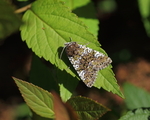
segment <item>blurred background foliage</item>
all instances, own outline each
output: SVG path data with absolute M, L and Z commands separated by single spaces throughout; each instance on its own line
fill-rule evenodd
M 150 18 L 150 0 L 92 0 L 94 3 L 96 11 L 96 16 L 100 22 L 99 27 L 98 39 L 101 44 L 103 48 L 113 60 L 113 69 L 116 75 L 117 80 L 121 87 L 125 92 L 126 102 L 117 96 L 102 90 L 98 91 L 94 88 L 90 89 L 90 90 L 83 85 L 81 81 L 76 92 L 81 95 L 87 96 L 98 101 L 112 110 L 102 117 L 101 119 L 108 119 L 115 120 L 119 118 L 124 113 L 129 109 L 137 108 L 128 103 L 132 103 L 131 94 L 134 96 L 134 101 L 139 99 L 138 96 L 143 95 L 142 100 L 146 101 L 146 103 L 150 102 L 148 97 L 144 97 L 144 95 L 149 96 L 150 88 L 149 86 L 150 82 Z M 14 76 L 18 78 L 23 79 L 28 81 L 30 68 L 32 59 L 32 51 L 28 49 L 25 43 L 21 41 L 19 30 L 5 39 L 1 40 L 0 45 L 0 95 L 0 111 L 4 111 L 0 113 L 0 120 L 30 120 L 31 114 L 28 108 L 23 106 L 23 100 L 14 82 L 10 76 Z M 34 1 L 32 0 L 7 0 L 12 7 L 18 9 Z M 137 97 L 137 99 L 135 93 L 130 93 L 136 91 L 142 88 Z M 129 81 L 132 85 L 128 84 L 123 84 Z M 51 67 L 47 62 L 43 62 L 47 65 Z M 8 118 L 8 114 L 13 117 Z M 143 94 L 143 89 L 145 90 L 144 93 L 146 94 Z M 133 87 L 133 85 L 140 88 Z M 138 105 L 141 103 L 137 101 Z M 1 9 L 1 14 L 3 13 Z M 150 107 L 146 105 L 145 107 Z

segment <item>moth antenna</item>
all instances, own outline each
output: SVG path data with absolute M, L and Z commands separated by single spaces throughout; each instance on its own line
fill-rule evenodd
M 70 37 L 70 42 L 72 42 L 72 38 L 70 36 L 69 39 Z M 89 43 L 85 44 L 85 46 L 91 43 L 87 42 Z M 82 42 L 77 42 L 80 43 L 84 43 Z
M 65 46 L 62 50 L 59 58 L 61 59 L 63 53 L 65 48 L 67 47 Z M 70 37 L 69 36 L 70 42 L 72 42 L 72 38 Z
M 86 45 L 91 44 L 89 42 L 84 45 L 88 46 Z
M 62 50 L 59 58 L 61 59 L 62 57 L 62 55 L 66 47 L 67 46 L 63 47 L 63 49 Z

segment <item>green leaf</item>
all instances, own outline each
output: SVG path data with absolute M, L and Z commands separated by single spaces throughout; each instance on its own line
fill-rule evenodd
M 61 99 L 65 102 L 71 97 L 78 83 L 78 82 L 77 78 L 71 76 L 70 74 L 66 73 L 66 71 L 62 71 L 57 68 L 53 67 L 51 69 L 46 66 L 36 55 L 33 55 L 32 59 L 32 63 L 30 72 L 29 81 L 34 84 L 47 90 L 54 90 L 58 92 L 58 93 L 60 92 Z M 56 79 L 56 74 L 58 75 Z M 59 86 L 58 86 L 57 82 L 59 83 Z M 58 88 L 58 87 L 59 87 L 59 91 Z
M 59 82 L 58 80 L 60 89 L 60 94 L 62 101 L 66 102 L 69 98 L 70 100 L 70 98 L 74 92 L 78 83 L 78 81 L 76 77 L 73 77 L 65 71 L 63 71 L 63 72 L 58 69 L 57 68 L 57 73 L 58 77 L 57 75 Z
M 32 5 L 31 9 L 26 12 L 23 17 L 23 21 L 27 24 L 25 24 L 20 28 L 21 30 L 21 35 L 23 40 L 27 43 L 28 47 L 32 49 L 35 53 L 37 55 L 49 61 L 61 70 L 65 70 L 64 69 L 74 77 L 76 76 L 76 73 L 72 70 L 67 67 L 71 64 L 70 63 L 65 53 L 62 56 L 60 60 L 60 55 L 65 43 L 70 41 L 70 36 L 74 42 L 75 41 L 80 44 L 84 45 L 89 44 L 87 46 L 93 49 L 103 53 L 106 54 L 104 50 L 100 47 L 100 45 L 96 39 L 93 34 L 90 33 L 84 23 L 78 19 L 78 18 L 75 14 L 71 13 L 67 7 L 62 4 L 64 3 L 57 1 L 59 0 L 36 0 Z M 112 91 L 122 97 L 121 93 L 118 92 L 119 88 L 115 91 L 117 84 L 116 86 L 116 81 L 115 81 L 113 72 L 112 72 L 110 67 L 107 67 L 109 68 L 102 70 L 106 73 L 109 71 L 109 77 L 107 77 L 107 74 L 103 74 L 103 78 L 107 78 L 105 82 L 114 80 L 115 84 L 111 84 L 111 89 L 109 86 L 108 91 Z M 101 84 L 95 84 L 95 86 L 99 88 L 102 87 Z M 61 79 L 66 79 L 59 75 L 59 80 L 57 81 L 61 81 Z M 98 80 L 102 79 L 101 78 L 99 74 L 97 79 Z M 74 84 L 73 88 L 75 88 L 77 84 Z
M 146 31 L 148 36 L 150 37 L 150 8 L 149 10 L 150 6 L 150 0 L 138 0 L 139 9 L 141 14 L 144 25 Z
M 24 14 L 23 19 L 23 20 L 26 24 L 21 27 L 21 35 L 23 40 L 25 40 L 29 48 L 33 48 L 32 49 L 39 57 L 43 57 L 47 60 L 48 60 L 53 64 L 54 64 L 62 70 L 63 69 L 67 69 L 67 71 L 72 72 L 68 69 L 68 67 L 60 57 L 60 53 L 66 42 L 70 41 L 70 37 L 71 37 L 73 41 L 83 42 L 81 43 L 85 44 L 89 43 L 90 46 L 94 46 L 97 50 L 98 49 L 104 52 L 102 49 L 100 49 L 99 44 L 94 37 L 94 36 L 87 31 L 85 26 L 82 21 L 79 20 L 75 14 L 73 14 L 61 3 L 57 1 L 59 0 L 48 0 L 42 1 L 44 0 L 38 0 L 32 4 L 31 10 L 29 10 Z
M 90 0 L 76 0 L 72 1 L 68 0 L 63 0 L 67 6 L 73 10 L 72 12 L 78 15 L 79 19 L 83 21 L 88 28 L 89 31 L 96 36 L 98 36 L 98 35 L 99 25 L 98 27 L 99 22 L 97 18 L 96 17 L 96 12 L 95 7 L 92 1 Z
M 0 10 L 0 39 L 3 39 L 8 36 L 14 32 L 19 29 L 21 22 L 21 21 L 18 16 L 14 13 L 14 11 L 10 5 L 8 4 L 7 4 L 6 0 L 0 0 L 0 7 L 1 5 Z
M 30 118 L 32 114 L 31 111 L 27 105 L 28 104 L 23 103 L 21 105 L 20 103 L 18 107 L 17 105 L 15 112 L 16 110 L 17 117 L 22 118 L 26 116 L 27 117 L 28 116 L 29 117 L 30 115 Z
M 126 83 L 126 85 L 125 83 L 123 87 L 124 91 L 124 94 L 126 99 L 125 100 L 126 106 L 127 104 L 128 109 L 133 109 L 143 107 L 150 107 L 150 94 L 144 90 L 140 88 L 133 86 L 132 84 Z
M 44 89 L 49 91 L 50 90 L 54 90 L 58 92 L 59 92 L 58 87 L 58 83 L 57 85 L 55 74 L 56 74 L 54 68 L 55 67 L 53 67 L 50 68 L 46 66 L 38 56 L 34 55 L 32 57 L 31 71 L 30 69 L 29 81 L 35 85 L 36 85 L 43 88 Z
M 108 111 L 109 111 L 109 109 L 94 101 L 88 98 L 82 97 L 73 97 L 66 102 L 69 103 L 76 112 L 79 117 L 80 120 L 95 120 L 97 119 Z
M 126 115 L 122 116 L 119 120 L 149 120 L 150 114 L 150 110 L 148 109 L 138 109 L 136 110 L 127 112 Z
M 115 94 L 119 95 L 120 97 L 124 98 L 124 96 L 120 90 L 120 87 L 118 86 L 116 78 L 115 79 L 113 71 L 109 68 L 111 68 L 111 64 L 110 66 L 102 70 L 100 70 L 95 83 L 94 86 L 98 88 L 100 88 L 100 86 L 104 89 L 110 92 L 110 91 L 114 93 Z
M 30 83 L 14 78 L 13 78 L 15 81 L 23 97 L 27 104 L 34 112 L 43 117 L 50 118 L 54 118 L 53 103 L 52 96 L 49 92 L 42 89 Z

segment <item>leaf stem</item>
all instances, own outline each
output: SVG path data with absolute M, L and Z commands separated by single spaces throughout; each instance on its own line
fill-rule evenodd
M 31 4 L 28 5 L 23 7 L 19 9 L 15 10 L 15 13 L 21 13 L 29 9 L 30 7 L 31 9 Z

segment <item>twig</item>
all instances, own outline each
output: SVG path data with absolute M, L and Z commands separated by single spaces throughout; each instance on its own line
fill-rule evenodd
M 16 10 L 15 13 L 21 13 L 29 9 L 30 7 L 31 9 L 31 4 L 30 4 L 26 6 Z

